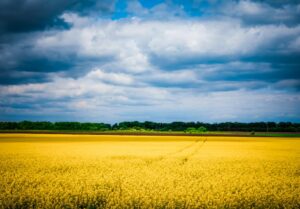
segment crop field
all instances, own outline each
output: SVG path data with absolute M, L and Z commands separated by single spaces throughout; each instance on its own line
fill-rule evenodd
M 114 136 L 84 135 L 42 134 L 0 134 L 0 208 L 300 208 L 300 138 L 235 137 L 145 136 Z

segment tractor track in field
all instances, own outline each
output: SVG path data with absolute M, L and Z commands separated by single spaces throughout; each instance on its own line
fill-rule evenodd
M 182 165 L 186 164 L 190 158 L 197 154 L 203 147 L 206 142 L 207 142 L 207 138 L 205 138 L 199 146 L 195 148 L 195 150 L 186 156 L 182 159 L 181 164 Z
M 200 139 L 199 139 L 195 141 L 194 142 L 179 149 L 177 151 L 171 152 L 165 155 L 165 157 L 180 153 L 181 152 L 182 152 L 192 147 L 197 145 L 200 141 Z
M 203 140 L 199 139 L 177 150 L 178 151 L 171 152 L 162 156 L 158 158 L 147 162 L 147 165 L 150 165 L 164 160 L 171 156 L 182 152 L 191 148 L 195 147 L 194 151 L 193 151 L 189 154 L 184 157 L 182 161 L 184 165 L 188 160 L 188 159 L 195 155 L 204 145 L 207 140 L 207 138 L 206 138 Z M 201 142 L 203 143 L 200 143 Z

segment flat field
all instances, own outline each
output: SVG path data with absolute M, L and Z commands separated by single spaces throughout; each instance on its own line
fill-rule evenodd
M 300 208 L 300 138 L 234 137 L 217 137 L 159 136 L 112 136 L 90 135 L 28 134 L 0 134 L 0 208 Z

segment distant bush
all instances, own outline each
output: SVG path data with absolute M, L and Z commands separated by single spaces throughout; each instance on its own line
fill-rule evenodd
M 200 133 L 207 132 L 207 129 L 205 127 L 201 126 L 198 128 L 193 128 L 191 127 L 186 129 L 185 132 L 188 133 Z

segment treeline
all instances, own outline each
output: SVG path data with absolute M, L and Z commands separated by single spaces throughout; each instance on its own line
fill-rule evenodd
M 300 132 L 300 123 L 282 122 L 277 123 L 273 122 L 264 122 L 244 123 L 234 122 L 214 123 L 192 122 L 183 122 L 161 123 L 152 122 L 148 121 L 144 122 L 132 121 L 134 122 L 123 122 L 112 125 L 112 129 L 120 130 L 135 129 L 140 129 L 160 131 L 184 131 L 190 128 L 196 128 L 194 129 L 205 128 L 209 131 L 245 131 L 249 132 L 253 131 L 262 132 Z
M 20 122 L 0 122 L 0 130 L 73 130 L 100 131 L 104 131 L 111 130 L 111 126 L 110 124 L 100 123 L 90 123 L 70 122 L 53 122 L 55 123 L 49 122 L 39 122 L 24 121 Z
M 146 121 L 147 122 L 140 122 L 136 121 L 130 122 L 124 122 L 113 124 L 114 125 L 103 123 L 91 123 L 69 122 L 40 122 L 23 121 L 19 122 L 0 122 L 0 130 L 61 130 L 104 131 L 122 130 L 151 131 L 184 131 L 188 130 L 192 128 L 196 129 L 200 129 L 204 128 L 209 131 L 244 131 L 249 132 L 253 131 L 260 132 L 300 132 L 300 123 L 282 122 L 277 123 L 273 122 L 265 122 L 243 123 L 235 122 L 213 123 L 191 122 L 182 122 L 162 123 Z

